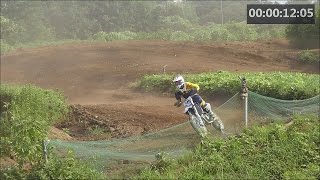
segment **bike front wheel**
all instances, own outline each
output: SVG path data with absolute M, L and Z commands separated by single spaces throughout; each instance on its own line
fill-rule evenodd
M 207 129 L 204 123 L 200 117 L 199 118 L 194 115 L 191 115 L 190 117 L 190 121 L 191 125 L 196 132 L 202 137 L 206 137 L 207 135 Z

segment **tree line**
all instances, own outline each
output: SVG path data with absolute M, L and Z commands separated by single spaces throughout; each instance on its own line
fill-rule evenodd
M 195 29 L 204 28 L 209 29 L 215 25 L 227 24 L 232 23 L 246 22 L 246 4 L 251 3 L 256 3 L 256 1 L 243 0 L 241 1 L 47 1 L 1 1 L 1 43 L 12 45 L 19 43 L 26 43 L 38 41 L 46 41 L 70 39 L 76 39 L 85 40 L 100 32 L 122 32 L 126 31 L 135 32 L 157 32 L 165 30 L 193 33 Z M 264 29 L 265 27 L 259 28 Z
M 221 6 L 219 1 L 181 2 L 179 3 L 171 1 L 1 1 L 1 31 L 2 39 L 4 39 L 9 43 L 14 43 L 10 41 L 21 41 L 25 42 L 40 39 L 56 38 L 57 39 L 86 39 L 90 36 L 100 31 L 109 32 L 131 31 L 136 32 L 154 32 L 164 28 L 172 28 L 175 30 L 183 30 L 187 27 L 205 25 L 212 23 L 221 23 Z M 232 21 L 244 21 L 246 16 L 245 7 L 245 2 L 224 2 L 224 10 L 223 14 L 225 22 Z M 7 40 L 12 38 L 16 40 Z

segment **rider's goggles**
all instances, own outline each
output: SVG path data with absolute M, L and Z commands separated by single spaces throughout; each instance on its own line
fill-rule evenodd
M 176 86 L 180 85 L 179 86 L 182 85 L 183 83 L 180 79 L 179 81 L 175 81 L 175 85 L 178 85 Z

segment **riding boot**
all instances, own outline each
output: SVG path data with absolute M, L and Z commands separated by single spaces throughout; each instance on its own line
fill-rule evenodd
M 211 109 L 211 107 L 210 103 L 207 103 L 202 107 L 204 111 L 208 114 L 209 118 L 209 120 L 210 122 L 214 120 L 215 115 Z

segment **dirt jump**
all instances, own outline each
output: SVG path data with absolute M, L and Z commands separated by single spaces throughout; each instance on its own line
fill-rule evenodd
M 23 84 L 30 83 L 45 88 L 58 89 L 64 92 L 68 103 L 72 106 L 73 112 L 70 118 L 86 121 L 88 126 L 98 125 L 108 128 L 111 133 L 110 137 L 123 137 L 157 131 L 185 121 L 186 117 L 181 113 L 183 109 L 178 109 L 173 106 L 175 100 L 173 95 L 164 95 L 160 93 L 144 93 L 131 89 L 130 85 L 144 74 L 161 73 L 165 65 L 167 73 L 196 73 L 222 70 L 243 72 L 250 71 L 266 72 L 271 71 L 292 71 L 314 73 L 319 73 L 319 68 L 311 65 L 301 64 L 296 61 L 296 55 L 301 50 L 290 47 L 287 41 L 248 42 L 214 43 L 170 42 L 166 41 L 124 41 L 104 43 L 78 43 L 27 49 L 20 49 L 12 53 L 1 56 L 1 82 L 8 83 Z M 72 122 L 55 126 L 60 129 L 69 128 L 72 138 L 83 140 L 94 140 L 98 137 L 88 137 L 85 133 L 86 129 Z M 215 97 L 208 100 L 215 107 L 222 103 L 227 97 Z

